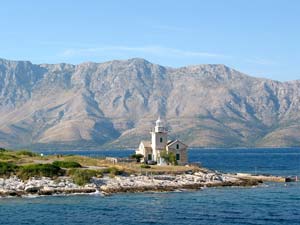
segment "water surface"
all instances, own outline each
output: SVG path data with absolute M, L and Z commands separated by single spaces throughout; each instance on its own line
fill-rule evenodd
M 63 224 L 67 225 L 76 224 L 163 224 L 167 225 L 180 224 L 186 225 L 207 224 L 260 224 L 264 225 L 275 224 L 300 224 L 300 183 L 268 183 L 259 187 L 237 188 L 230 187 L 226 188 L 212 188 L 196 191 L 161 193 L 118 194 L 107 197 L 95 195 L 53 196 L 33 198 L 6 198 L 0 199 L 0 224 L 42 224 L 46 225 Z M 189 154 L 191 162 L 201 162 L 204 166 L 223 171 L 255 172 L 271 174 L 294 175 L 300 175 L 300 150 L 296 149 L 211 149 L 190 150 Z M 126 156 L 134 151 L 116 151 L 111 152 L 103 151 L 66 151 L 62 154 L 79 154 L 91 156 Z

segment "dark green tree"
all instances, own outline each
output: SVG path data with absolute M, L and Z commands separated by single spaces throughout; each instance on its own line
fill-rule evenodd
M 168 152 L 165 150 L 160 153 L 160 157 L 164 159 L 165 160 L 167 164 L 178 165 L 178 163 L 176 159 L 176 155 L 172 152 Z
M 135 154 L 131 155 L 131 157 L 132 158 L 136 159 L 136 162 L 140 162 L 141 160 L 144 156 L 141 154 Z

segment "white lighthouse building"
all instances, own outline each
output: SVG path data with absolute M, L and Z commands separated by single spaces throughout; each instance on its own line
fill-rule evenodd
M 178 164 L 182 165 L 187 163 L 187 147 L 189 147 L 177 139 L 175 140 L 168 140 L 168 134 L 163 122 L 159 117 L 154 128 L 154 129 L 151 133 L 151 141 L 141 141 L 141 142 L 137 151 L 136 149 L 136 154 L 142 154 L 144 157 L 144 162 L 153 161 L 157 162 L 157 164 L 162 165 L 160 164 L 165 164 L 164 160 L 160 157 L 162 151 L 166 151 L 167 153 L 172 152 L 176 156 L 176 160 Z

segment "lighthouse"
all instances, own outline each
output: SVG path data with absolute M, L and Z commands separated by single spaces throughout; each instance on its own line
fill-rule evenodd
M 151 141 L 147 141 L 145 140 L 140 142 L 139 148 L 136 150 L 136 154 L 141 154 L 144 156 L 141 161 L 147 163 L 156 163 L 159 165 L 165 165 L 167 164 L 161 156 L 162 151 L 165 151 L 167 153 L 173 153 L 176 158 L 177 163 L 180 165 L 184 165 L 188 163 L 187 154 L 187 145 L 177 139 L 175 140 L 168 140 L 168 132 L 166 128 L 165 124 L 160 117 L 156 120 L 154 129 L 151 132 Z
M 156 122 L 154 130 L 151 133 L 151 146 L 153 150 L 153 161 L 158 161 L 158 156 L 159 156 L 161 151 L 166 150 L 167 142 L 168 138 L 167 135 L 167 131 L 163 122 L 159 117 Z

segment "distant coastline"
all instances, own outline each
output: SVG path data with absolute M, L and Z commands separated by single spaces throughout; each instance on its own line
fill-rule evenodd
M 122 148 L 118 147 L 114 148 L 112 147 L 108 148 L 101 146 L 97 147 L 85 148 L 77 147 L 79 148 L 68 148 L 70 147 L 62 148 L 58 148 L 54 146 L 50 145 L 48 147 L 44 147 L 44 148 L 40 146 L 31 148 L 30 146 L 26 146 L 29 147 L 26 149 L 31 149 L 32 151 L 41 152 L 46 151 L 44 152 L 57 151 L 84 151 L 82 150 L 89 151 L 96 151 L 98 150 L 103 151 L 122 150 L 128 151 L 130 150 L 135 151 L 136 147 L 126 147 Z M 192 146 L 191 148 L 189 145 L 188 149 L 193 150 L 205 150 L 212 149 L 210 150 L 218 149 L 222 149 L 226 150 L 226 149 L 230 150 L 239 149 L 271 149 L 269 150 L 276 149 L 294 149 L 299 148 L 300 150 L 300 146 L 291 146 L 283 147 L 279 146 L 273 147 L 247 147 L 249 146 L 241 147 L 196 147 Z M 25 148 L 19 148 L 20 150 Z M 57 149 L 58 150 L 53 150 L 53 149 Z

